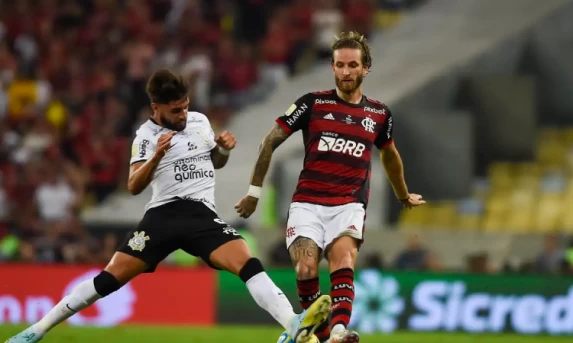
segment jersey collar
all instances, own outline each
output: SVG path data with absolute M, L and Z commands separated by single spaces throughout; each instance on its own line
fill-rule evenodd
M 157 128 L 164 128 L 156 122 L 152 117 L 149 117 L 149 120 L 152 126 L 155 126 Z
M 348 102 L 339 97 L 337 93 L 336 89 L 333 89 L 333 93 L 336 100 L 342 103 L 347 106 L 359 108 L 364 106 L 366 102 L 366 96 L 363 94 L 360 102 L 356 104 Z

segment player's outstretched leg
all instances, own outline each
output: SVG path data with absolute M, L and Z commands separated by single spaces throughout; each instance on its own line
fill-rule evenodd
M 327 256 L 331 272 L 330 276 L 331 280 L 331 291 L 330 295 L 333 300 L 332 325 L 329 343 L 358 343 L 360 339 L 357 332 L 346 329 L 351 319 L 352 305 L 355 296 L 354 283 L 354 267 L 358 252 L 358 245 L 356 239 L 348 236 L 344 236 L 335 240 L 330 247 Z
M 331 298 L 327 295 L 319 297 L 308 309 L 299 314 L 295 313 L 292 306 L 286 296 L 274 283 L 266 273 L 262 264 L 258 259 L 253 257 L 245 241 L 240 238 L 223 244 L 210 254 L 209 259 L 214 265 L 239 276 L 245 283 L 250 293 L 258 305 L 269 313 L 284 327 L 295 343 L 313 343 L 315 329 L 329 317 L 331 306 Z
M 5 343 L 35 343 L 41 340 L 50 330 L 76 313 L 86 308 L 101 298 L 105 297 L 121 288 L 126 283 L 134 277 L 144 271 L 148 267 L 143 261 L 123 253 L 116 253 L 106 268 L 98 275 L 93 279 L 84 281 L 79 284 L 38 322 L 16 335 L 8 339 Z

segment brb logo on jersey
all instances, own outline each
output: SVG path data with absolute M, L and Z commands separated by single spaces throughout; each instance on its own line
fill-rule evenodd
M 351 140 L 347 140 L 343 138 L 339 138 L 323 136 L 320 139 L 318 146 L 318 151 L 329 151 L 338 152 L 349 155 L 357 157 L 361 157 L 365 149 L 365 144 L 355 142 Z

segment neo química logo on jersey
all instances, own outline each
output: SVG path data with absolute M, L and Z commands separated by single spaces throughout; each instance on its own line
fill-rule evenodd
M 215 175 L 213 170 L 208 170 L 196 167 L 198 166 L 194 163 L 197 163 L 210 160 L 210 156 L 206 155 L 201 156 L 181 159 L 179 159 L 173 163 L 173 171 L 175 180 L 181 183 L 185 180 L 192 180 L 204 178 L 213 178 Z
M 573 334 L 573 280 L 562 280 L 558 282 L 541 278 L 519 279 L 502 276 L 477 277 L 462 275 L 457 279 L 448 276 L 443 280 L 435 279 L 440 275 L 424 275 L 401 273 L 390 275 L 371 270 L 358 272 L 355 284 L 356 294 L 350 326 L 362 332 L 390 332 L 400 329 L 415 331 L 511 332 L 526 334 L 535 334 L 548 333 L 554 335 Z

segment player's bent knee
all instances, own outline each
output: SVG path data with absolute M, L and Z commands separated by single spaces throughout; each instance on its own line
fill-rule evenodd
M 141 259 L 122 252 L 116 252 L 104 270 L 114 276 L 118 280 L 121 285 L 125 284 L 138 275 L 148 269 L 148 264 Z
M 230 272 L 236 275 L 240 274 L 241 270 L 253 257 L 247 244 L 243 239 L 237 239 L 228 242 L 220 246 L 209 254 L 209 261 L 216 267 Z
M 297 279 L 300 280 L 307 280 L 315 278 L 318 276 L 318 266 L 314 263 L 304 260 L 302 260 L 297 262 L 295 269 L 297 275 Z
M 330 270 L 336 270 L 346 268 L 354 268 L 358 253 L 357 243 L 355 239 L 351 237 L 347 236 L 343 236 L 334 241 L 332 245 L 328 247 L 326 255 L 330 266 Z
M 329 259 L 330 270 L 336 270 L 343 269 L 347 268 L 354 269 L 355 262 L 355 258 L 349 253 L 341 256 L 339 256 L 333 257 Z
M 245 281 L 245 283 L 253 277 L 258 274 L 265 271 L 263 266 L 261 262 L 258 258 L 252 257 L 245 264 L 241 269 L 239 273 L 239 276 L 244 283 Z
M 110 273 L 106 271 L 102 271 L 101 273 L 97 275 L 94 279 L 94 286 L 96 291 L 100 296 L 105 297 L 121 288 L 121 283 Z

